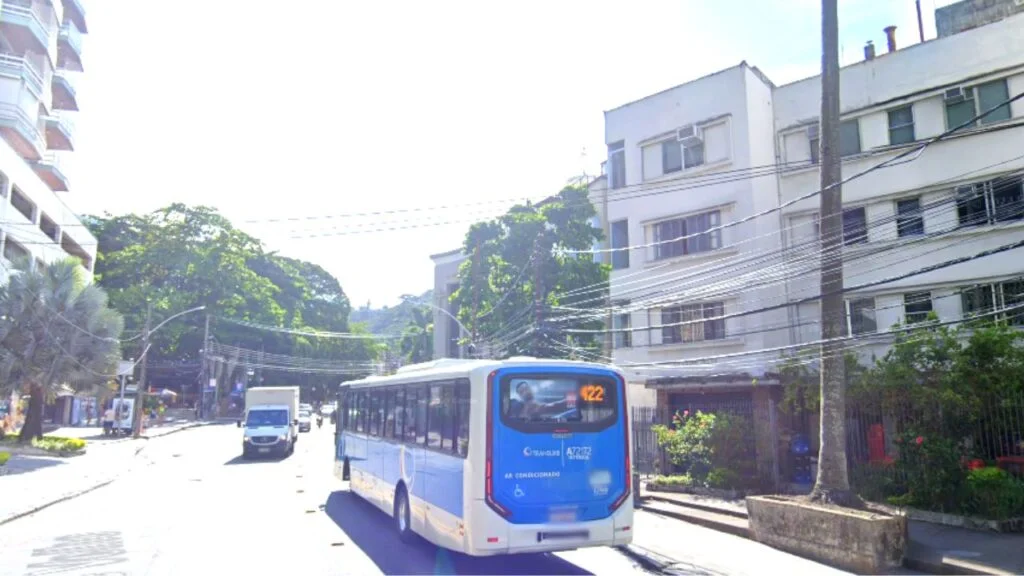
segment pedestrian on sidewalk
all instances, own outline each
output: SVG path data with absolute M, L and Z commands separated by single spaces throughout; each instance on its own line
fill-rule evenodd
M 114 425 L 115 417 L 115 412 L 112 405 L 111 407 L 105 410 L 103 417 L 103 426 L 104 434 L 107 435 L 111 434 Z

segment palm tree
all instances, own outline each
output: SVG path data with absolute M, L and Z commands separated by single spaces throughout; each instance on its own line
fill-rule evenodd
M 78 260 L 70 258 L 52 263 L 44 270 L 34 269 L 24 262 L 13 266 L 8 283 L 0 288 L 0 386 L 29 393 L 29 406 L 19 440 L 26 441 L 42 436 L 43 406 L 64 384 L 79 389 L 110 381 L 120 354 L 119 338 L 123 329 L 123 318 L 108 306 L 106 293 L 95 284 L 85 285 L 81 275 Z
M 431 314 L 426 307 L 417 307 L 412 309 L 412 316 L 404 332 L 400 345 L 402 355 L 412 363 L 426 362 L 432 359 L 433 335 L 433 326 Z

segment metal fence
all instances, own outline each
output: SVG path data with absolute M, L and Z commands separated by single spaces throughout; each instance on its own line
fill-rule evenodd
M 953 409 L 929 402 L 882 402 L 875 399 L 860 400 L 849 397 L 847 408 L 847 456 L 852 480 L 855 484 L 864 469 L 897 474 L 900 440 L 929 442 L 927 430 L 957 446 L 965 464 L 999 466 L 1014 474 L 1024 475 L 1024 394 L 1012 397 L 975 401 L 970 407 Z M 819 415 L 817 411 L 781 406 L 774 399 L 718 398 L 711 394 L 691 401 L 679 401 L 672 406 L 632 408 L 634 466 L 641 475 L 672 474 L 677 472 L 663 448 L 659 447 L 652 427 L 657 424 L 671 425 L 674 412 L 727 413 L 742 416 L 751 423 L 740 443 L 748 447 L 745 457 L 754 461 L 738 467 L 748 475 L 747 484 L 775 491 L 801 491 L 809 489 L 814 480 L 819 433 Z

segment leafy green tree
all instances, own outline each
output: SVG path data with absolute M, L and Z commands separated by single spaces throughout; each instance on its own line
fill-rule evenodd
M 433 330 L 432 313 L 430 309 L 423 307 L 412 309 L 412 317 L 402 337 L 400 345 L 402 356 L 412 363 L 419 363 L 431 360 L 433 355 Z
M 108 382 L 115 373 L 120 353 L 119 339 L 123 328 L 123 317 L 108 306 L 106 292 L 95 284 L 85 285 L 78 259 L 65 259 L 51 264 L 44 270 L 32 269 L 25 263 L 17 264 L 6 285 L 0 287 L 0 380 L 6 387 L 29 393 L 29 404 L 25 422 L 20 434 L 20 442 L 42 437 L 43 406 L 47 398 L 53 396 L 64 384 L 79 389 Z
M 563 250 L 589 250 L 604 234 L 590 223 L 596 213 L 588 198 L 585 185 L 569 185 L 547 200 L 537 204 L 517 205 L 498 218 L 473 225 L 466 235 L 463 248 L 469 257 L 459 270 L 460 286 L 452 298 L 458 308 L 461 321 L 494 351 L 504 355 L 526 354 L 541 357 L 564 357 L 569 355 L 567 347 L 593 353 L 600 352 L 604 319 L 598 311 L 607 305 L 608 267 L 598 263 L 590 253 L 574 254 Z M 595 332 L 573 333 L 569 330 L 591 330 Z
M 238 229 L 211 207 L 174 204 L 148 214 L 94 217 L 85 219 L 102 248 L 96 263 L 96 280 L 109 292 L 112 304 L 125 315 L 126 324 L 137 334 L 144 325 L 147 301 L 153 302 L 153 321 L 201 304 L 214 316 L 306 332 L 358 332 L 349 323 L 350 303 L 336 278 L 318 265 L 266 251 L 259 240 Z M 273 353 L 329 360 L 373 361 L 381 348 L 371 339 L 344 339 L 307 336 L 284 332 L 272 332 L 214 319 L 212 330 L 217 343 Z M 203 345 L 203 317 L 196 315 L 168 324 L 153 335 L 150 360 L 197 361 Z M 280 384 L 296 384 L 319 390 L 317 395 L 351 375 L 303 374 L 298 372 L 257 370 L 258 378 Z M 247 377 L 247 367 L 235 362 L 219 373 L 224 383 Z M 142 352 L 135 343 L 125 353 L 136 358 Z

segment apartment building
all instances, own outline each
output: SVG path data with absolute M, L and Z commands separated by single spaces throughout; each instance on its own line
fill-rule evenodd
M 961 318 L 1024 305 L 1024 254 L 1019 249 L 951 265 L 944 264 L 1024 239 L 1024 99 L 1002 106 L 949 138 L 933 144 L 893 166 L 872 172 L 843 185 L 844 281 L 848 291 L 848 332 L 866 337 L 859 349 L 865 360 L 884 352 L 891 338 L 866 336 L 889 331 L 893 325 L 920 322 L 934 312 L 940 322 L 956 322 Z M 900 50 L 889 40 L 889 51 L 841 69 L 841 147 L 844 177 L 855 175 L 964 123 L 1024 91 L 1024 18 L 1022 14 Z M 774 98 L 779 151 L 788 169 L 779 177 L 780 198 L 786 203 L 819 189 L 816 148 L 820 79 L 815 77 L 776 88 Z M 796 271 L 817 265 L 818 197 L 783 208 L 789 265 Z M 813 342 L 819 339 L 819 303 L 809 302 L 793 308 L 793 342 Z M 791 300 L 819 294 L 818 283 L 795 277 L 787 286 Z M 935 269 L 923 274 L 908 274 L 934 265 Z M 1019 315 L 1011 321 L 1024 326 Z
M 649 390 L 640 402 L 673 408 L 698 406 L 713 395 L 720 402 L 776 394 L 778 361 L 784 349 L 820 340 L 818 302 L 795 303 L 819 295 L 818 148 L 820 77 L 776 86 L 754 67 L 744 63 L 605 112 L 608 193 L 591 196 L 604 215 L 610 244 L 613 358 L 630 376 L 630 384 Z M 888 168 L 870 171 L 872 167 L 967 121 L 1024 90 L 1024 13 L 898 50 L 893 27 L 886 30 L 886 53 L 877 55 L 873 44 L 865 47 L 865 60 L 841 69 L 843 177 L 868 172 L 843 186 L 844 265 L 849 331 L 857 335 L 884 334 L 864 340 L 857 348 L 864 358 L 883 353 L 891 339 L 885 334 L 894 324 L 921 321 L 931 313 L 948 322 L 1024 304 L 1024 257 L 1019 249 L 973 260 L 968 257 L 1024 238 L 1024 147 L 1024 99 L 1002 107 L 956 134 Z M 921 275 L 909 272 L 930 266 L 937 268 Z
M 771 168 L 775 163 L 772 97 L 773 85 L 758 69 L 744 63 L 605 112 L 608 190 L 592 197 L 606 218 L 611 251 L 611 299 L 613 310 L 613 359 L 629 374 L 633 405 L 654 405 L 656 390 L 714 389 L 725 392 L 748 387 L 753 378 L 765 378 L 765 367 L 754 361 L 735 363 L 702 362 L 684 366 L 650 366 L 671 361 L 740 354 L 776 345 L 784 330 L 760 331 L 762 326 L 784 326 L 784 311 L 744 315 L 748 311 L 770 304 L 784 304 L 782 291 L 755 286 L 761 271 L 749 264 L 780 250 L 779 219 L 755 218 L 720 229 L 726 223 L 740 221 L 778 205 L 776 182 Z M 738 282 L 753 286 L 745 290 L 734 289 Z
M 67 159 L 76 146 L 74 117 L 78 110 L 76 87 L 78 76 L 83 70 L 82 39 L 87 30 L 84 10 L 79 0 L 0 0 L 0 254 L 3 258 L 0 273 L 4 279 L 11 262 L 25 258 L 38 267 L 68 255 L 79 258 L 87 277 L 91 280 L 98 243 L 75 214 L 65 205 L 60 196 L 71 188 Z

